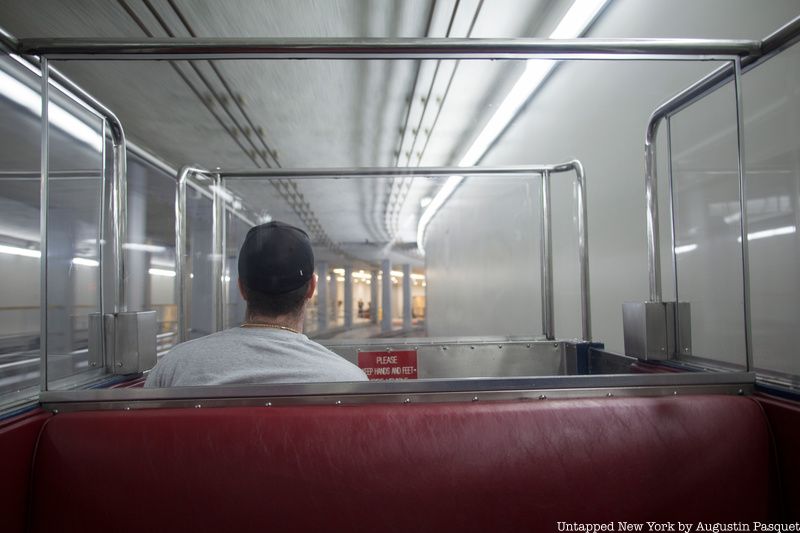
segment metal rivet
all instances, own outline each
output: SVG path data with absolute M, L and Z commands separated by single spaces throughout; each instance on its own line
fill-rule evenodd
M 201 404 L 197 404 L 193 406 L 195 407 L 194 408 L 198 409 L 202 407 L 202 405 Z
M 479 397 L 478 396 L 474 396 L 472 399 L 473 402 L 475 402 L 479 401 Z
M 503 346 L 500 344 L 498 345 L 498 349 L 502 349 Z
M 52 412 L 54 413 L 52 414 L 57 414 L 59 413 L 58 409 L 54 409 Z
M 342 405 L 342 401 L 341 400 L 337 400 L 335 403 L 335 405 L 340 406 Z
M 98 364 L 96 362 L 92 362 L 91 361 L 90 366 L 94 367 Z
M 538 398 L 539 400 L 543 400 L 547 399 L 547 396 L 543 394 L 540 394 Z
M 131 407 L 125 407 L 124 410 L 126 411 L 130 411 L 131 409 Z
M 606 396 L 608 397 L 612 397 L 614 396 L 613 393 L 609 392 L 608 392 Z
M 265 407 L 271 407 L 272 405 L 272 403 L 270 402 L 266 402 L 265 405 Z
M 527 348 L 531 348 L 531 344 L 527 344 L 526 346 Z
M 553 346 L 556 348 L 558 348 L 559 344 L 558 343 L 554 343 Z
M 442 349 L 442 350 L 446 350 L 448 349 L 447 346 L 443 346 Z
M 404 404 L 408 404 L 411 403 L 411 399 L 409 398 L 405 398 L 403 401 Z
M 470 349 L 474 350 L 476 348 L 474 346 L 470 346 Z
M 674 392 L 673 390 L 673 395 L 676 396 L 678 395 L 678 391 L 676 389 Z
M 744 393 L 743 389 L 739 389 L 737 392 L 738 395 L 743 395 Z
M 118 367 L 122 367 L 123 366 L 123 362 L 118 362 L 117 365 Z

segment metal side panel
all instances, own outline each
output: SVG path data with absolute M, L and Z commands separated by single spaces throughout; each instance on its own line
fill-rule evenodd
M 363 352 L 392 352 L 409 350 L 416 353 L 418 378 L 456 378 L 565 375 L 576 373 L 577 365 L 575 361 L 577 350 L 568 348 L 576 343 L 568 341 L 544 341 L 532 338 L 525 339 L 491 338 L 476 338 L 444 339 L 378 339 L 348 344 L 337 342 L 322 343 L 328 348 L 354 364 L 358 364 L 359 354 Z

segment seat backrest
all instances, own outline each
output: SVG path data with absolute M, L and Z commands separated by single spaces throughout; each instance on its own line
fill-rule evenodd
M 106 411 L 59 414 L 51 418 L 42 430 L 34 466 L 31 521 L 33 531 L 284 531 L 548 531 L 557 529 L 557 522 L 662 521 L 748 521 L 768 519 L 770 440 L 763 410 L 750 398 L 730 396 L 627 398 L 389 405 L 261 407 Z

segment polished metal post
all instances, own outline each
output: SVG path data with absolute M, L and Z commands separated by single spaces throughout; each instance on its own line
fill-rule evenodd
M 575 183 L 577 190 L 576 198 L 577 206 L 578 248 L 580 271 L 581 301 L 582 330 L 583 340 L 588 341 L 592 340 L 591 315 L 590 281 L 589 264 L 588 226 L 587 205 L 587 190 L 585 172 L 581 163 L 576 160 L 571 163 L 576 173 L 576 179 Z
M 647 213 L 648 268 L 649 278 L 650 302 L 662 302 L 662 294 L 660 251 L 659 218 L 658 205 L 657 178 L 656 145 L 655 141 L 660 120 L 649 123 L 646 135 L 645 146 L 645 185 Z
M 113 253 L 115 268 L 115 286 L 114 313 L 127 312 L 126 285 L 126 272 L 123 246 L 127 233 L 127 187 L 126 164 L 126 149 L 124 136 L 114 145 L 112 192 L 112 221 L 114 237 Z
M 551 213 L 550 186 L 550 170 L 544 170 L 541 175 L 540 224 L 541 237 L 540 242 L 542 309 L 542 321 L 543 335 L 548 339 L 555 339 L 553 319 L 554 311 L 553 297 L 552 246 Z
M 222 180 L 219 174 L 214 174 L 214 181 L 215 187 L 212 188 L 212 277 L 212 297 L 214 313 L 213 318 L 214 328 L 217 332 L 224 329 L 223 322 L 223 310 L 224 302 L 223 291 L 224 275 L 222 266 L 223 250 L 223 234 L 224 200 L 222 197 Z
M 101 167 L 101 187 L 99 217 L 98 258 L 99 265 L 98 270 L 99 284 L 98 282 L 99 305 L 100 316 L 102 321 L 107 309 L 106 302 L 106 265 L 107 255 L 105 251 L 106 244 L 109 240 L 106 225 L 107 205 L 106 200 L 107 188 L 106 184 L 107 178 L 106 174 L 107 170 L 106 160 L 107 154 L 106 148 L 107 120 L 104 118 L 102 122 Z M 95 363 L 105 364 L 107 351 L 106 338 L 106 334 L 99 335 L 100 354 L 101 359 Z
M 678 275 L 676 245 L 676 223 L 674 189 L 674 180 L 672 158 L 671 115 L 665 116 L 665 124 L 667 148 L 667 163 L 669 194 L 670 221 L 671 241 L 671 255 L 673 270 L 675 297 L 676 306 L 675 307 L 674 324 L 676 353 L 680 353 L 683 349 L 680 340 L 682 338 L 680 325 L 681 321 L 679 315 L 681 311 L 680 306 L 676 304 L 680 301 L 679 296 Z
M 40 62 L 41 72 L 41 164 L 40 203 L 40 387 L 41 391 L 48 391 L 48 360 L 47 356 L 48 338 L 48 248 L 47 244 L 49 196 L 49 66 L 47 57 L 42 57 Z
M 752 327 L 749 260 L 748 225 L 745 155 L 744 126 L 742 85 L 742 67 L 740 58 L 735 58 L 734 63 L 735 75 L 734 84 L 736 103 L 737 133 L 737 143 L 739 182 L 740 222 L 743 287 L 744 324 L 746 359 L 746 368 L 749 372 L 753 367 Z
M 187 280 L 188 274 L 186 270 L 188 259 L 188 250 L 186 204 L 186 179 L 192 167 L 184 167 L 178 175 L 176 186 L 175 213 L 175 240 L 176 268 L 176 292 L 177 314 L 177 338 L 178 343 L 188 340 L 188 321 L 187 317 L 188 301 Z

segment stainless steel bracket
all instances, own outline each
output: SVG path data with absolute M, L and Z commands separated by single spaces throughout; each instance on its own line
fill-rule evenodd
M 657 360 L 674 359 L 681 355 L 691 354 L 691 325 L 690 304 L 686 302 L 659 302 L 650 301 L 623 303 L 623 323 L 625 355 L 645 360 Z
M 140 373 L 153 367 L 157 361 L 156 338 L 157 328 L 156 311 L 140 311 L 109 314 L 92 313 L 89 317 L 89 366 L 95 368 L 105 367 L 110 374 L 129 374 Z

